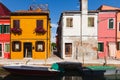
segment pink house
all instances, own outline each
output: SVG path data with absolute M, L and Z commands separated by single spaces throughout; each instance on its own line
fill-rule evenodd
M 116 56 L 116 48 L 117 34 L 117 10 L 120 8 L 116 8 L 109 6 L 102 5 L 99 9 L 98 7 L 99 12 L 98 17 L 98 57 L 101 58 L 106 58 L 104 57 L 111 58 L 115 58 Z

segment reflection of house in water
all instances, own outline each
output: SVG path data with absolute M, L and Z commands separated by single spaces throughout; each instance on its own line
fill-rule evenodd
M 30 10 L 24 10 L 13 12 L 11 14 L 11 59 L 20 59 L 27 58 L 40 59 L 44 59 L 49 57 L 50 55 L 50 22 L 49 13 L 48 9 L 44 10 L 45 9 L 40 8 L 40 6 L 36 8 L 33 5 L 32 7 L 31 5 Z
M 66 59 L 67 58 L 75 58 L 73 59 L 77 58 L 82 57 L 82 56 L 84 52 L 85 57 L 87 57 L 89 59 L 93 59 L 97 58 L 97 17 L 98 12 L 96 11 L 87 11 L 87 3 L 83 1 L 88 1 L 86 0 L 82 0 L 83 5 L 81 10 L 83 11 L 66 11 L 61 14 L 60 19 L 58 24 L 57 35 L 57 45 L 58 51 L 62 58 Z M 85 6 L 86 8 L 83 7 Z

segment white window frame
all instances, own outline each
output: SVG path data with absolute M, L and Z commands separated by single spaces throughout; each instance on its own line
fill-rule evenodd
M 115 19 L 113 18 L 109 18 L 108 21 L 108 29 L 111 29 L 109 30 L 114 29 L 115 25 Z M 109 28 L 109 20 L 112 19 L 113 19 L 113 28 Z
M 10 52 L 6 52 L 5 49 L 5 45 L 7 44 L 11 45 L 9 44 L 11 43 L 7 42 L 5 43 L 4 44 L 4 51 L 5 53 L 9 53 Z

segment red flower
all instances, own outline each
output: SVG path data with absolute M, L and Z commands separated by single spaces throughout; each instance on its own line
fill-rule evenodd
M 43 28 L 44 27 L 37 27 L 35 30 L 36 33 L 43 34 L 46 32 Z
M 22 32 L 23 31 L 19 28 L 14 27 L 16 28 L 11 28 L 11 32 L 15 34 L 21 34 Z

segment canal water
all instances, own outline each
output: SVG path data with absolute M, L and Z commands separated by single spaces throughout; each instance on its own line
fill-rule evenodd
M 120 80 L 120 75 L 113 75 L 109 76 L 97 75 L 81 75 L 79 72 L 75 71 L 71 71 L 69 72 L 68 72 L 64 74 L 61 75 L 61 74 L 57 76 L 44 76 L 46 77 L 40 76 L 28 76 L 16 75 L 12 75 L 10 74 L 5 76 L 1 75 L 0 78 L 0 80 Z

